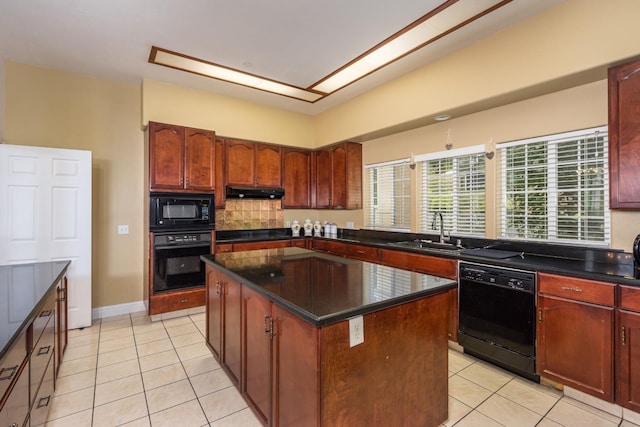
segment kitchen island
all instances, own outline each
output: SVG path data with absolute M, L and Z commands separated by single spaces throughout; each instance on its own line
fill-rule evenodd
M 438 426 L 447 419 L 448 388 L 447 347 L 448 291 L 457 285 L 452 280 L 296 248 L 285 248 L 201 256 L 207 267 L 207 344 L 264 425 L 297 426 Z

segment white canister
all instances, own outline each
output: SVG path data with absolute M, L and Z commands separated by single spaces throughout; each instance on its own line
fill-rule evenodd
M 310 219 L 306 219 L 304 222 L 303 229 L 304 227 L 304 235 L 310 237 L 312 236 L 313 226 L 313 225 Z
M 292 234 L 293 237 L 299 237 L 300 235 L 300 226 L 299 221 L 295 220 L 294 220 L 291 226 Z
M 322 234 L 322 226 L 320 222 L 321 221 L 315 221 L 313 225 L 314 236 L 316 237 L 320 237 Z
M 337 237 L 337 225 L 338 224 L 332 223 L 330 227 L 330 232 L 332 237 Z

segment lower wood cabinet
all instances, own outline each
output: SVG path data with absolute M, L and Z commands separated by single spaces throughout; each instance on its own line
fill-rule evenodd
M 613 284 L 540 273 L 539 278 L 537 341 L 537 373 L 589 394 L 611 402 L 614 398 L 614 297 L 615 285 Z
M 636 412 L 640 412 L 640 362 L 640 315 L 640 289 L 636 287 L 624 286 L 619 286 L 619 308 L 616 314 L 617 319 L 616 338 L 616 400 L 618 404 Z
M 10 366 L 11 369 L 7 370 L 4 366 L 2 367 L 0 384 L 8 384 L 14 379 L 13 387 L 9 390 L 4 403 L 0 408 L 0 425 L 5 426 L 22 426 L 29 413 L 30 404 L 29 393 L 30 382 L 29 379 L 29 364 L 28 359 L 23 359 L 20 364 Z
M 206 270 L 207 278 L 206 294 L 207 318 L 207 344 L 215 357 L 231 377 L 232 382 L 238 386 L 241 376 L 241 292 L 241 285 L 220 271 L 207 266 Z

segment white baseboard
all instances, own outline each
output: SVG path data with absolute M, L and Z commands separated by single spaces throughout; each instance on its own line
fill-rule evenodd
M 147 302 L 145 301 L 139 301 L 135 302 L 116 305 L 93 308 L 92 311 L 92 319 L 96 319 L 103 318 L 125 314 L 127 314 L 144 311 L 148 311 Z

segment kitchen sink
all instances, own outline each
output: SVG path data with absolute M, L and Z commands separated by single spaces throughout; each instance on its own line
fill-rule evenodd
M 429 240 L 417 239 L 415 240 L 407 241 L 403 241 L 390 243 L 390 245 L 407 248 L 416 249 L 439 250 L 454 252 L 458 252 L 461 250 L 455 244 L 447 242 L 437 242 Z

